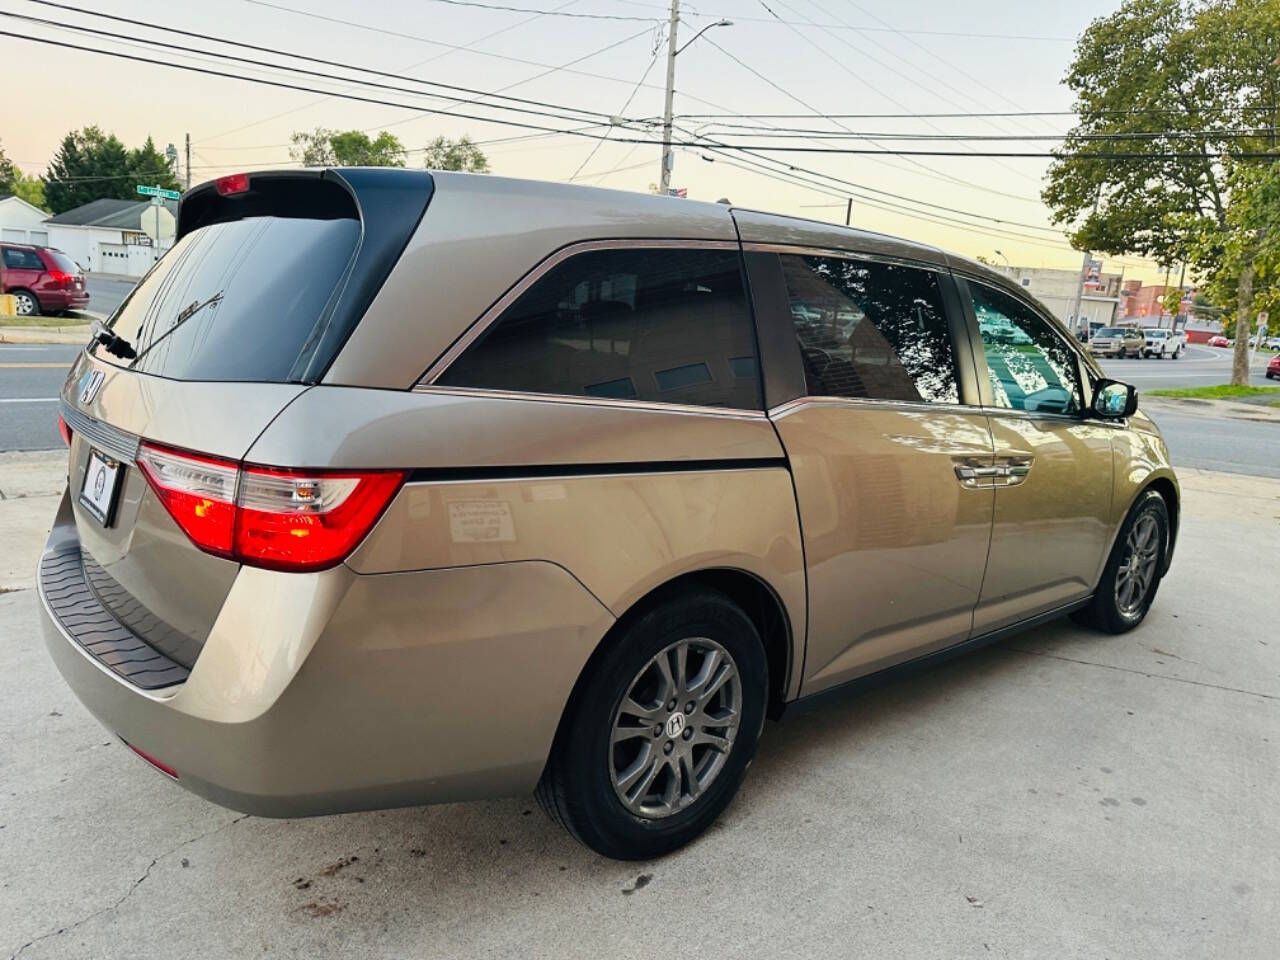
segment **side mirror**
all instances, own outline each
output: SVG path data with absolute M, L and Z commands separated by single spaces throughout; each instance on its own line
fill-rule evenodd
M 1129 417 L 1137 410 L 1138 402 L 1137 390 L 1131 385 L 1108 379 L 1103 379 L 1095 382 L 1091 407 L 1094 416 L 1104 419 L 1121 419 Z

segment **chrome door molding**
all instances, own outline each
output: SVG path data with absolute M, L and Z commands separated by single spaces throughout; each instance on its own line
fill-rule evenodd
M 917 413 L 986 414 L 988 409 L 975 405 L 866 398 L 856 398 L 820 395 L 808 395 L 798 397 L 769 409 L 767 414 L 770 419 L 782 418 L 808 407 L 843 407 L 898 411 Z
M 574 243 L 555 251 L 533 267 L 477 319 L 464 332 L 428 369 L 418 381 L 414 389 L 433 384 L 463 352 L 485 333 L 491 324 L 520 296 L 552 269 L 575 255 L 602 250 L 625 249 L 690 249 L 739 251 L 742 247 L 735 241 L 719 240 L 631 238 L 627 239 L 593 240 Z
M 709 417 L 724 419 L 761 420 L 766 418 L 765 411 L 648 401 L 563 394 L 556 394 L 454 386 L 442 386 L 420 382 L 411 389 L 413 393 L 450 396 L 589 406 L 603 408 L 640 410 L 677 415 Z

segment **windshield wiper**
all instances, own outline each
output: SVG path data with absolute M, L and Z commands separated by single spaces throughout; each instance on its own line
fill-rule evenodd
M 107 352 L 122 359 L 131 360 L 137 356 L 136 350 L 126 339 L 114 333 L 100 320 L 94 320 L 91 326 L 91 342 L 96 342 L 101 344 Z
M 178 313 L 173 324 L 162 334 L 146 346 L 138 357 L 139 359 L 147 354 L 168 337 L 192 317 L 210 305 L 215 305 L 223 299 L 223 291 L 219 291 L 203 302 L 194 301 Z

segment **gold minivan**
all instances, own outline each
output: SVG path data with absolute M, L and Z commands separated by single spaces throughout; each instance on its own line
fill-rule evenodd
M 238 174 L 191 189 L 181 200 L 176 242 L 76 359 L 60 398 L 69 480 L 38 570 L 44 632 L 52 658 L 84 704 L 136 753 L 187 789 L 243 812 L 285 817 L 536 792 L 546 810 L 584 843 L 610 857 L 651 858 L 696 837 L 729 803 L 748 767 L 765 719 L 800 698 L 937 660 L 1068 613 L 1115 634 L 1141 623 L 1172 556 L 1180 496 L 1164 443 L 1130 387 L 1110 380 L 1042 305 L 984 266 L 907 240 L 720 205 L 495 177 L 385 169 Z

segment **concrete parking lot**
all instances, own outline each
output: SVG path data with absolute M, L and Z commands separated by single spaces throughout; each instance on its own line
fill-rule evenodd
M 1280 481 L 1184 470 L 1185 519 L 1176 562 L 1145 625 L 1125 637 L 1107 637 L 1064 623 L 1044 627 L 910 680 L 786 717 L 769 727 L 742 793 L 716 827 L 688 849 L 654 863 L 616 864 L 591 854 L 549 823 L 530 798 L 295 821 L 250 819 L 190 796 L 130 756 L 68 693 L 41 647 L 30 575 L 60 480 L 57 454 L 0 455 L 0 656 L 5 664 L 0 691 L 0 951 L 21 958 L 324 957 L 1090 957 L 1274 957 L 1280 934 L 1280 650 L 1274 604 Z

